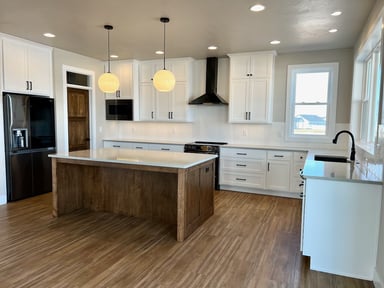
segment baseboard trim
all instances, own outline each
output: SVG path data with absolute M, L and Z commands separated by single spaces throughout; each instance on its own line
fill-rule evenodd
M 375 268 L 373 280 L 375 288 L 384 288 L 384 281 L 383 277 L 379 275 L 376 269 Z

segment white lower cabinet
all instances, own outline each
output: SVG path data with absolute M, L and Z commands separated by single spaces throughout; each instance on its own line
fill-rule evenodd
M 306 179 L 303 204 L 302 239 L 302 249 L 303 255 L 310 256 L 310 269 L 335 274 L 351 277 L 372 280 L 375 271 L 381 207 L 382 185 L 349 181 L 339 181 L 311 178 Z
M 267 155 L 268 155 L 266 187 L 268 189 L 278 191 L 290 191 L 291 170 L 291 166 L 292 152 L 284 151 L 268 151 Z
M 138 142 L 122 141 L 108 140 L 104 140 L 103 143 L 103 147 L 106 148 L 121 148 L 132 149 L 149 150 L 166 151 L 179 152 L 183 152 L 184 150 L 184 145 L 182 144 L 166 144 L 156 143 Z
M 250 148 L 221 147 L 220 154 L 220 167 L 219 178 L 221 189 L 247 192 L 254 193 L 259 193 L 299 198 L 302 191 L 302 187 L 301 182 L 297 183 L 300 170 L 295 172 L 298 166 L 302 170 L 307 152 L 256 149 Z M 302 161 L 296 161 L 296 158 L 300 159 Z
M 220 155 L 220 185 L 226 185 L 244 187 L 264 189 L 265 187 L 265 174 L 266 152 L 262 150 L 242 149 L 233 149 L 229 148 L 227 149 L 222 149 Z

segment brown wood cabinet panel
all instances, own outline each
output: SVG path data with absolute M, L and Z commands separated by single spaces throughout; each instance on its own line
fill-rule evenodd
M 69 159 L 59 159 L 53 158 L 53 166 L 53 216 L 59 216 L 83 208 L 95 211 L 109 212 L 153 220 L 159 222 L 170 224 L 177 229 L 177 240 L 182 241 L 207 219 L 213 212 L 214 172 L 214 160 L 186 169 L 175 169 L 134 165 L 128 165 Z

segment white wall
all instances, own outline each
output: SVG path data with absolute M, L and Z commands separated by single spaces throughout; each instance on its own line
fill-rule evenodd
M 380 18 L 384 16 L 384 0 L 377 0 L 375 6 L 372 10 L 371 14 L 368 19 L 364 28 L 363 29 L 358 41 L 355 46 L 355 59 L 364 50 L 364 46 L 379 20 Z M 381 209 L 381 219 L 379 241 L 378 246 L 377 261 L 375 275 L 374 277 L 375 287 L 379 288 L 384 288 L 384 197 L 382 197 Z M 360 119 L 359 106 L 359 83 L 355 83 L 354 79 L 354 85 L 358 85 L 354 90 L 352 102 L 351 117 L 351 123 L 353 129 L 358 131 L 358 127 Z M 361 78 L 361 67 L 357 66 L 355 69 L 355 79 L 359 77 Z M 384 194 L 384 188 L 383 191 Z
M 95 73 L 95 80 L 97 83 L 97 79 L 102 72 L 103 74 L 103 63 L 98 60 L 84 56 L 59 49 L 53 49 L 53 64 L 55 100 L 56 124 L 57 148 L 58 152 L 65 151 L 67 150 L 68 135 L 67 128 L 67 114 L 66 87 L 64 81 L 63 83 L 64 71 L 63 66 L 69 66 L 83 70 L 91 71 Z M 101 144 L 102 135 L 98 128 L 101 126 L 105 118 L 104 115 L 104 96 L 96 86 L 95 87 L 94 91 L 90 91 L 90 95 L 95 96 L 91 100 L 91 124 L 93 128 L 93 136 L 91 132 L 91 138 L 94 137 L 97 139 L 90 139 L 98 145 Z

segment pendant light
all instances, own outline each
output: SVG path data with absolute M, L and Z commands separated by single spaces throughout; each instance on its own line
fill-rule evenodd
M 173 73 L 165 68 L 165 24 L 169 22 L 169 18 L 165 17 L 163 17 L 159 19 L 164 25 L 163 54 L 163 69 L 156 72 L 153 78 L 153 84 L 156 89 L 161 92 L 168 92 L 173 90 L 175 85 L 175 77 Z
M 108 71 L 100 76 L 98 80 L 98 85 L 101 91 L 105 93 L 113 93 L 117 91 L 119 87 L 119 80 L 117 76 L 110 72 L 110 43 L 109 30 L 113 30 L 113 26 L 109 25 L 104 25 L 104 30 L 105 28 L 108 32 Z

